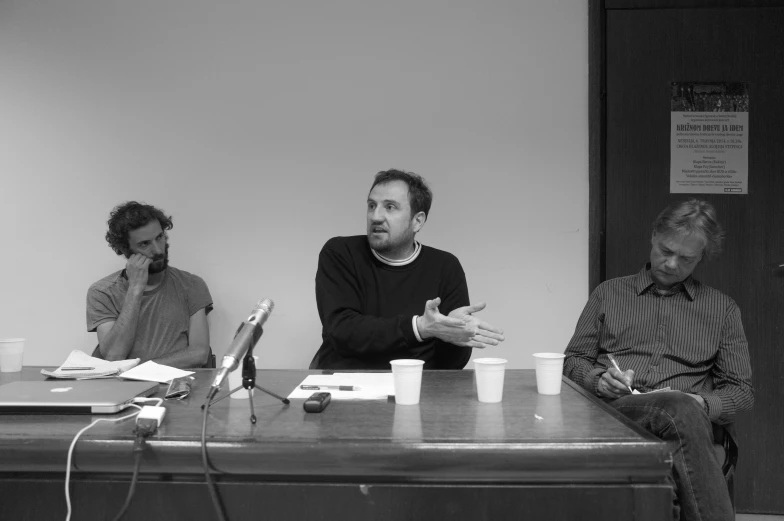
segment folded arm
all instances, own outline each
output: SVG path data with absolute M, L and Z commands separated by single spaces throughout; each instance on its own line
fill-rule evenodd
M 137 292 L 130 289 L 126 294 L 123 306 L 117 320 L 104 322 L 97 326 L 96 331 L 101 355 L 105 360 L 114 361 L 127 359 L 135 341 L 143 289 Z
M 209 335 L 209 329 L 205 309 L 201 309 L 192 315 L 190 318 L 188 338 L 188 345 L 170 352 L 160 357 L 151 359 L 157 363 L 175 367 L 183 369 L 203 367 L 206 363 L 210 352 Z

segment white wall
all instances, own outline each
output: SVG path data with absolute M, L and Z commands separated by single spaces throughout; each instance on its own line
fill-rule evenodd
M 85 331 L 85 296 L 88 285 L 124 265 L 102 239 L 110 209 L 131 198 L 159 206 L 175 217 L 170 237 L 172 265 L 203 276 L 211 290 L 216 309 L 210 316 L 212 346 L 220 356 L 237 326 L 260 297 L 271 297 L 277 304 L 258 349 L 262 367 L 305 368 L 321 342 L 314 295 L 314 279 L 319 248 L 332 236 L 364 233 L 366 196 L 374 173 L 394 166 L 426 176 L 436 194 L 430 219 L 419 238 L 424 243 L 456 254 L 466 269 L 472 301 L 488 301 L 485 319 L 505 329 L 508 340 L 491 354 L 508 358 L 513 367 L 533 367 L 529 354 L 541 350 L 563 351 L 587 296 L 588 169 L 587 164 L 587 3 L 572 0 L 524 1 L 476 0 L 334 1 L 90 0 L 0 1 L 0 281 L 0 337 L 27 337 L 26 364 L 58 364 L 71 349 L 92 350 L 97 338 Z

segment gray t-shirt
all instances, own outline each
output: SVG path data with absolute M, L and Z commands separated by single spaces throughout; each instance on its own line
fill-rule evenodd
M 162 282 L 154 289 L 143 293 L 137 330 L 133 346 L 127 358 L 140 358 L 142 362 L 162 356 L 178 349 L 189 345 L 188 335 L 191 316 L 203 308 L 207 314 L 212 310 L 212 299 L 206 284 L 200 277 L 169 266 L 165 271 Z M 116 321 L 121 311 L 129 284 L 123 269 L 94 283 L 88 290 L 86 310 L 87 328 L 89 332 L 95 331 L 100 324 L 111 321 Z

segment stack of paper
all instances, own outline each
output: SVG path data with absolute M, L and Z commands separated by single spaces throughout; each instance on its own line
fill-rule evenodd
M 119 375 L 120 378 L 164 383 L 168 383 L 173 379 L 194 374 L 194 371 L 187 371 L 164 365 L 152 361 L 148 361 Z
M 116 376 L 138 365 L 140 361 L 140 358 L 117 361 L 108 361 L 98 358 L 93 357 L 79 350 L 73 350 L 62 365 L 53 371 L 42 369 L 41 373 L 49 377 L 65 379 L 87 379 L 111 377 Z

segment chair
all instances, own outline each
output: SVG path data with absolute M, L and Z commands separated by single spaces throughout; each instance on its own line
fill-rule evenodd
M 731 502 L 734 508 L 734 474 L 738 457 L 738 448 L 734 440 L 736 435 L 735 433 L 734 424 L 721 425 L 713 423 L 714 450 L 719 461 L 723 461 L 722 467 L 722 471 L 725 477 Z

